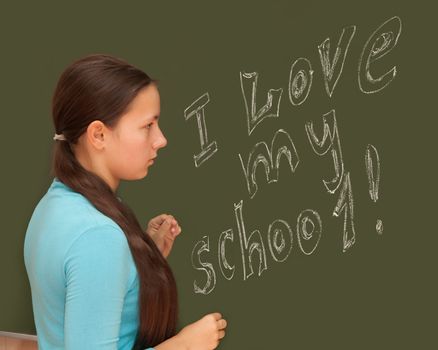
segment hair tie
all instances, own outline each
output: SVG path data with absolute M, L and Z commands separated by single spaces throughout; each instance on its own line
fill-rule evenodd
M 63 141 L 66 140 L 65 136 L 62 134 L 56 134 L 55 132 L 55 137 L 54 135 L 53 140 L 59 140 Z

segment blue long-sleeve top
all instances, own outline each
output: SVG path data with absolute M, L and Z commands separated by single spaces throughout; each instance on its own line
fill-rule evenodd
M 108 350 L 132 350 L 139 324 L 138 307 L 139 284 L 137 271 L 128 244 L 127 239 L 119 225 L 95 208 L 82 194 L 75 192 L 56 178 L 53 182 L 34 210 L 27 229 L 24 244 L 24 260 L 31 288 L 32 302 L 39 349 L 44 350 L 64 349 L 71 350 L 103 349 Z

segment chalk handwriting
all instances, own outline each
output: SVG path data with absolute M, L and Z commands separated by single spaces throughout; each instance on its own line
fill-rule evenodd
M 292 65 L 290 70 L 289 83 L 289 98 L 291 103 L 295 106 L 300 105 L 305 102 L 309 94 L 312 85 L 313 77 L 313 72 L 310 61 L 306 58 L 301 57 L 294 61 Z
M 208 140 L 207 129 L 205 120 L 204 107 L 208 104 L 210 100 L 208 92 L 207 92 L 193 102 L 190 106 L 185 109 L 184 114 L 186 121 L 195 115 L 196 115 L 197 122 L 200 139 L 201 147 L 201 153 L 194 155 L 195 168 L 200 166 L 215 153 L 217 152 L 218 148 L 216 141 L 209 143 Z
M 321 219 L 319 215 L 315 210 L 307 209 L 302 211 L 297 220 L 297 232 L 298 242 L 302 252 L 307 255 L 311 255 L 317 247 L 321 238 L 322 230 L 322 223 Z
M 249 136 L 257 126 L 259 124 L 265 119 L 270 117 L 279 118 L 279 108 L 283 89 L 269 89 L 267 100 L 266 104 L 258 110 L 256 100 L 257 90 L 258 72 L 246 73 L 240 72 L 240 79 L 241 89 L 244 100 L 247 119 L 248 131 Z
M 239 240 L 235 242 L 233 229 L 227 229 L 220 234 L 217 240 L 218 265 L 222 275 L 228 281 L 235 277 L 236 266 L 229 263 L 226 252 L 232 245 L 238 243 L 240 247 L 242 270 L 242 278 L 244 282 L 252 276 L 261 276 L 268 268 L 268 256 L 266 247 L 266 239 L 269 248 L 270 256 L 274 262 L 281 263 L 285 262 L 291 253 L 293 246 L 293 231 L 289 223 L 282 219 L 276 219 L 272 221 L 267 230 L 267 237 L 262 235 L 261 230 L 255 229 L 248 236 L 243 213 L 243 199 L 234 205 L 234 212 Z M 306 255 L 310 255 L 315 252 L 322 235 L 322 222 L 319 214 L 311 209 L 304 209 L 296 219 L 296 234 L 301 251 Z M 196 270 L 205 272 L 206 277 L 204 286 L 200 287 L 196 279 L 193 284 L 194 292 L 200 294 L 209 294 L 214 290 L 217 281 L 216 277 L 215 266 L 210 262 L 212 257 L 209 236 L 205 236 L 200 240 L 196 242 L 191 255 L 192 265 Z M 204 251 L 206 255 L 201 262 L 201 255 Z M 258 265 L 254 266 L 258 259 Z M 257 259 L 253 260 L 255 255 Z
M 231 266 L 228 262 L 227 258 L 226 257 L 226 245 L 225 247 L 226 240 L 230 240 L 232 244 L 234 240 L 234 236 L 232 228 L 227 230 L 222 232 L 219 238 L 218 249 L 218 260 L 222 275 L 227 279 L 230 280 L 233 278 L 235 270 L 235 266 Z
M 210 252 L 209 236 L 204 236 L 202 240 L 197 242 L 194 247 L 192 251 L 191 257 L 192 261 L 192 266 L 197 270 L 201 270 L 205 272 L 207 276 L 206 282 L 204 287 L 199 287 L 196 279 L 194 282 L 194 292 L 202 294 L 209 294 L 215 288 L 216 282 L 216 274 L 214 268 L 212 264 L 208 262 L 202 262 L 200 256 L 202 252 Z
M 379 186 L 380 178 L 380 164 L 379 155 L 377 149 L 373 145 L 369 144 L 367 147 L 365 157 L 365 163 L 366 169 L 369 185 L 369 192 L 371 199 L 376 203 L 378 199 Z
M 351 184 L 350 177 L 350 173 L 346 172 L 343 183 L 339 193 L 339 197 L 336 205 L 333 212 L 333 215 L 338 217 L 343 210 L 344 212 L 343 239 L 343 252 L 345 252 L 352 247 L 356 240 L 356 235 L 354 225 L 354 204 Z
M 288 223 L 284 220 L 277 219 L 270 224 L 268 230 L 268 243 L 271 254 L 274 260 L 278 262 L 284 262 L 288 257 L 292 249 L 293 245 L 293 232 Z
M 243 212 L 243 199 L 233 205 L 237 231 L 230 228 L 221 232 L 217 239 L 217 254 L 213 254 L 209 236 L 205 236 L 194 244 L 191 256 L 192 265 L 195 270 L 204 273 L 203 284 L 199 282 L 200 278 L 194 279 L 193 287 L 194 293 L 207 295 L 214 290 L 217 280 L 214 262 L 216 262 L 224 279 L 231 280 L 237 275 L 236 271 L 241 263 L 243 282 L 252 277 L 260 276 L 268 270 L 270 262 L 284 263 L 290 255 L 294 246 L 294 235 L 303 254 L 310 255 L 315 252 L 322 237 L 323 224 L 320 215 L 313 209 L 304 209 L 296 219 L 295 234 L 290 224 L 285 219 L 274 219 L 267 228 L 265 235 L 256 228 L 247 233 Z M 328 178 L 324 176 L 322 181 L 328 193 L 338 195 L 331 215 L 339 218 L 343 212 L 342 249 L 344 253 L 354 245 L 356 240 L 353 191 L 351 181 L 351 172 L 345 169 L 337 119 L 334 108 L 322 116 L 322 135 L 314 130 L 314 121 L 307 121 L 304 126 L 307 138 L 312 149 L 319 156 L 330 154 L 333 162 L 334 175 Z M 296 170 L 300 160 L 293 141 L 288 132 L 283 129 L 278 129 L 273 136 L 270 146 L 264 141 L 257 142 L 250 151 L 246 159 L 239 152 L 238 154 L 249 196 L 252 200 L 258 191 L 256 172 L 260 164 L 265 172 L 267 184 L 279 181 L 279 170 L 282 157 L 286 158 L 293 174 Z M 394 80 L 398 68 L 394 65 L 389 71 L 379 76 L 371 71 L 376 62 L 396 48 L 401 32 L 401 18 L 394 16 L 383 23 L 370 35 L 362 49 L 357 68 L 358 85 L 361 92 L 368 94 L 379 92 Z M 356 25 L 343 27 L 335 48 L 329 36 L 318 45 L 318 50 L 325 90 L 329 98 L 332 97 L 342 74 L 351 43 L 356 33 Z M 279 119 L 282 88 L 268 90 L 266 103 L 257 109 L 257 88 L 258 72 L 246 73 L 240 72 L 240 87 L 245 107 L 248 136 L 267 118 Z M 314 72 L 310 61 L 304 57 L 299 57 L 292 63 L 289 74 L 288 87 L 289 99 L 293 107 L 303 104 L 308 98 L 312 85 Z M 218 150 L 216 141 L 208 142 L 204 110 L 210 99 L 209 94 L 205 93 L 184 110 L 186 121 L 196 115 L 201 146 L 201 152 L 193 157 L 198 168 Z M 373 202 L 377 202 L 379 196 L 380 168 L 381 164 L 378 151 L 373 145 L 368 144 L 365 154 L 365 165 L 369 186 L 368 191 Z M 239 243 L 241 259 L 232 260 L 226 250 Z M 377 234 L 383 234 L 383 222 L 378 218 L 376 225 Z
M 330 150 L 333 160 L 335 175 L 332 180 L 323 180 L 324 185 L 329 193 L 335 193 L 341 183 L 344 171 L 344 164 L 343 160 L 338 128 L 336 119 L 335 110 L 332 110 L 322 116 L 323 122 L 323 134 L 322 139 L 318 138 L 313 128 L 313 123 L 312 121 L 305 123 L 305 129 L 312 148 L 317 155 L 322 156 Z
M 242 209 L 243 205 L 243 201 L 238 202 L 240 203 L 234 205 L 235 214 L 238 230 L 240 242 L 241 251 L 242 255 L 243 271 L 244 281 L 254 273 L 252 265 L 252 257 L 254 252 L 257 252 L 259 256 L 259 260 L 258 275 L 260 276 L 263 271 L 267 269 L 266 253 L 261 234 L 259 230 L 255 230 L 247 237 L 243 216 Z
M 343 29 L 331 62 L 330 61 L 330 53 L 331 43 L 330 38 L 325 39 L 318 47 L 326 91 L 329 97 L 331 97 L 338 81 L 339 77 L 341 76 L 345 60 L 349 47 L 351 41 L 356 31 L 356 26 L 355 25 L 343 28 Z
M 256 177 L 256 170 L 259 164 L 263 165 L 268 183 L 277 182 L 279 178 L 279 170 L 281 157 L 284 155 L 288 161 L 291 171 L 294 173 L 299 163 L 299 157 L 294 144 L 289 134 L 284 129 L 278 129 L 272 140 L 270 150 L 264 141 L 256 143 L 249 154 L 247 161 L 245 163 L 240 153 L 238 155 L 240 160 L 247 186 L 248 192 L 251 198 L 254 197 L 258 189 Z
M 397 71 L 396 66 L 384 74 L 377 78 L 374 78 L 370 71 L 370 65 L 384 56 L 393 50 L 397 43 L 400 35 L 402 26 L 400 17 L 394 16 L 377 28 L 369 38 L 364 47 L 359 61 L 358 78 L 359 87 L 361 91 L 368 94 L 378 92 L 384 88 L 395 78 Z

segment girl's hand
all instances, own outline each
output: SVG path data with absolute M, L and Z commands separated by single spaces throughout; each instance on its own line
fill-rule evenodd
M 181 233 L 181 229 L 178 223 L 172 215 L 164 214 L 159 215 L 159 216 L 152 218 L 149 222 L 147 226 L 146 232 L 153 240 L 165 258 L 169 255 L 176 237 L 178 235 Z
M 199 320 L 185 327 L 176 335 L 181 341 L 184 349 L 193 350 L 209 350 L 216 349 L 220 341 L 225 335 L 225 328 L 227 327 L 227 323 L 220 313 L 211 313 L 213 314 L 208 314 Z

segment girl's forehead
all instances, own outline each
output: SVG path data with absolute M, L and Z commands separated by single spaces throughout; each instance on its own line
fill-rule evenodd
M 131 103 L 127 111 L 122 117 L 124 122 L 133 123 L 145 123 L 153 120 L 157 118 L 160 114 L 160 101 L 158 92 L 156 88 L 150 89 L 149 90 L 149 86 L 140 91 L 139 93 Z

